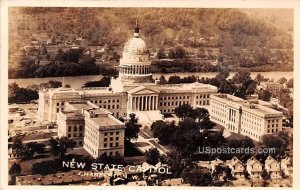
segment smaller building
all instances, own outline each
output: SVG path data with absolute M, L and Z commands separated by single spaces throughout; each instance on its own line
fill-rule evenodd
M 232 172 L 232 176 L 238 178 L 244 178 L 244 174 L 245 168 L 243 164 L 238 158 L 234 157 L 229 161 L 228 165 Z
M 273 93 L 275 92 L 279 92 L 283 89 L 283 85 L 277 82 L 262 82 L 260 85 L 262 89 L 268 90 L 269 91 Z
M 246 100 L 227 94 L 217 94 L 211 95 L 210 106 L 210 115 L 211 121 L 223 126 L 231 131 L 242 135 L 247 136 L 256 141 L 261 141 L 263 136 L 266 134 L 271 134 L 276 133 L 282 130 L 282 123 L 283 113 L 269 107 L 268 103 L 262 101 L 256 100 Z
M 138 181 L 130 182 L 125 185 L 129 186 L 147 186 L 147 182 L 144 180 L 140 181 Z
M 125 124 L 119 120 L 112 116 L 110 112 L 102 108 L 94 108 L 88 109 L 83 110 L 83 114 L 85 118 L 85 127 L 84 146 L 85 150 L 90 153 L 92 157 L 97 158 L 102 155 L 113 156 L 117 155 L 124 156 L 124 146 L 125 128 Z
M 263 166 L 254 156 L 252 157 L 251 158 L 247 160 L 247 165 L 246 167 L 247 171 L 249 174 L 251 178 L 261 178 L 262 170 Z
M 84 127 L 85 123 L 83 114 L 82 113 L 82 108 L 77 107 L 80 105 L 85 105 L 90 107 L 94 107 L 89 103 L 84 102 L 80 101 L 82 102 L 66 102 L 66 110 L 64 110 L 60 111 L 57 115 L 58 135 L 60 137 L 67 137 L 75 142 L 75 147 L 82 147 L 83 145 L 84 131 Z
M 283 159 L 282 158 L 280 165 L 281 165 L 281 169 L 286 176 L 292 176 L 293 170 L 292 162 L 290 158 L 288 157 Z
M 281 176 L 280 163 L 272 157 L 270 156 L 269 155 L 265 161 L 265 168 L 269 175 L 271 179 L 276 179 L 281 178 Z
M 183 182 L 185 181 L 181 178 L 173 178 L 171 179 L 165 180 L 162 182 L 162 186 L 189 186 L 191 185 Z

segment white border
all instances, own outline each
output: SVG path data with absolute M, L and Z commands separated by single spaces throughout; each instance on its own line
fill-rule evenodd
M 34 6 L 65 7 L 150 7 L 191 8 L 290 8 L 294 9 L 294 92 L 294 148 L 293 153 L 294 167 L 293 179 L 294 179 L 292 188 L 271 188 L 274 189 L 300 189 L 300 162 L 300 146 L 298 145 L 300 142 L 300 129 L 298 125 L 300 124 L 300 111 L 296 109 L 300 106 L 299 94 L 300 96 L 300 75 L 296 72 L 300 71 L 300 61 L 299 57 L 300 49 L 300 30 L 299 26 L 300 22 L 300 0 L 255 0 L 251 1 L 239 0 L 206 0 L 192 1 L 166 0 L 162 1 L 156 0 L 151 1 L 147 0 L 99 1 L 86 1 L 82 0 L 78 1 L 71 0 L 65 1 L 52 0 L 44 1 L 30 0 L 32 1 L 10 0 L 3 0 L 1 3 L 1 44 L 0 48 L 1 52 L 0 56 L 1 60 L 0 64 L 1 72 L 0 79 L 1 85 L 0 114 L 1 128 L 0 133 L 1 141 L 0 145 L 1 151 L 0 157 L 1 161 L 0 180 L 0 189 L 7 190 L 23 189 L 25 190 L 29 189 L 38 190 L 42 188 L 46 190 L 51 189 L 75 189 L 81 190 L 83 186 L 8 186 L 8 152 L 7 148 L 8 144 L 7 138 L 8 124 L 7 126 L 8 96 L 8 52 L 8 7 L 15 6 Z M 164 189 L 201 189 L 205 188 L 224 189 L 253 189 L 250 187 L 168 187 L 138 187 L 116 186 L 105 187 L 99 186 L 84 186 L 85 189 L 93 189 L 97 190 L 112 189 Z M 255 189 L 264 189 L 264 187 L 255 187 Z

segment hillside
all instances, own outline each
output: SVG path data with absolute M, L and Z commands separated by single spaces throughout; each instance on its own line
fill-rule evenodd
M 167 49 L 182 45 L 190 54 L 196 54 L 202 48 L 213 48 L 218 50 L 214 57 L 216 57 L 221 60 L 229 60 L 228 64 L 235 65 L 244 66 L 248 68 L 267 65 L 272 69 L 281 70 L 290 70 L 293 63 L 293 40 L 292 36 L 293 30 L 291 23 L 293 23 L 291 10 L 284 10 L 289 16 L 284 18 L 286 20 L 285 25 L 281 22 L 283 18 L 278 14 L 280 10 L 268 11 L 248 9 L 223 9 L 203 8 L 199 9 L 165 8 L 141 8 L 137 9 L 131 8 L 11 8 L 9 14 L 9 51 L 11 55 L 17 52 L 25 46 L 29 45 L 33 39 L 42 42 L 46 42 L 48 38 L 53 38 L 62 42 L 73 41 L 77 38 L 84 38 L 83 46 L 104 46 L 113 47 L 120 55 L 122 46 L 132 34 L 135 23 L 136 16 L 138 13 L 142 37 L 144 38 L 152 52 L 156 52 L 161 48 Z M 11 65 L 19 63 L 10 61 Z M 260 70 L 260 68 L 255 68 L 255 70 Z M 284 67 L 288 65 L 288 69 Z

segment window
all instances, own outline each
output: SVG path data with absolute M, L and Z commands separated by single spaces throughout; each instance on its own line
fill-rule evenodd
M 119 137 L 116 137 L 116 141 L 120 140 L 119 139 Z
M 68 132 L 71 132 L 71 126 L 68 126 Z
M 113 147 L 113 143 L 110 143 L 110 147 Z
M 56 112 L 57 110 L 57 114 L 59 112 L 59 108 L 57 108 Z
M 105 132 L 104 135 L 107 136 L 107 132 Z
M 113 141 L 113 137 L 110 137 L 110 141 Z
M 111 157 L 113 154 L 113 152 L 112 152 L 109 153 Z
M 105 144 L 104 142 L 104 148 L 108 147 L 107 146 L 106 142 Z
M 119 131 L 118 132 L 117 130 L 116 135 L 119 135 Z
M 119 105 L 117 105 L 117 109 L 119 109 Z
M 83 133 L 79 133 L 79 136 L 82 137 L 83 135 Z
M 104 138 L 104 142 L 107 142 L 107 138 Z
M 118 141 L 117 143 L 116 141 L 116 147 L 120 146 L 119 145 Z
M 113 135 L 113 132 L 110 132 L 110 135 Z
M 60 105 L 58 101 L 57 106 L 59 106 Z
M 83 131 L 83 127 L 84 126 L 80 125 L 80 131 Z
M 74 126 L 74 131 L 77 131 L 77 126 Z
M 71 134 L 68 134 L 69 139 L 71 136 Z

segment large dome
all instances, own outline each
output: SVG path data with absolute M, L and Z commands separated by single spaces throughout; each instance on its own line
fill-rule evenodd
M 137 37 L 132 37 L 134 38 L 129 39 L 126 43 L 124 47 L 124 53 L 130 54 L 133 55 L 142 55 L 149 52 L 146 44 L 141 38 Z

